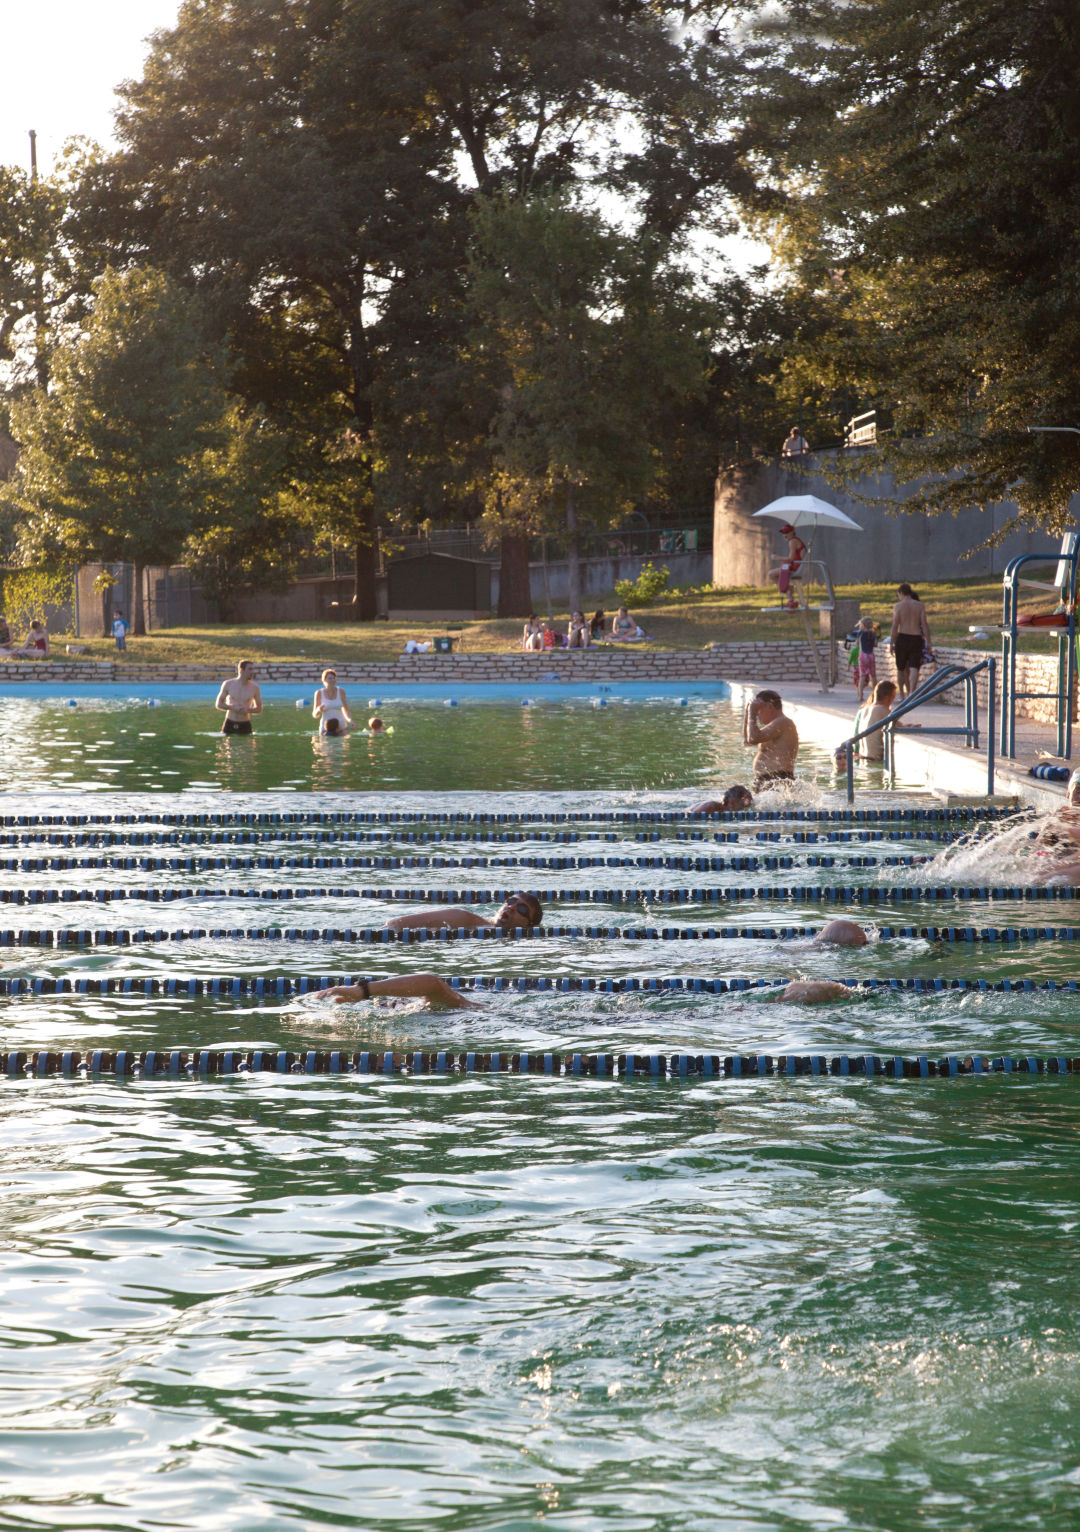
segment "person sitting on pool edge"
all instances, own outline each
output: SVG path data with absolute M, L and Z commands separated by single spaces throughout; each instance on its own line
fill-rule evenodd
M 751 809 L 753 805 L 753 798 L 750 790 L 740 784 L 735 784 L 725 790 L 722 800 L 707 800 L 689 810 L 690 815 L 740 812 Z
M 387 929 L 398 931 L 410 929 L 479 929 L 531 929 L 541 924 L 543 919 L 542 906 L 534 894 L 516 891 L 508 896 L 494 918 L 490 919 L 470 909 L 459 907 L 419 910 L 388 919 L 385 924 Z
M 782 699 L 776 691 L 764 688 L 746 706 L 743 724 L 743 743 L 755 748 L 753 790 L 756 794 L 773 783 L 794 780 L 794 770 L 799 744 L 799 736 L 794 722 L 784 714 Z

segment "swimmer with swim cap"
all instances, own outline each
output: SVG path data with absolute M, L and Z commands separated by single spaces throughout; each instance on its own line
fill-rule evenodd
M 855 922 L 845 918 L 838 918 L 828 922 L 815 939 L 818 944 L 842 946 L 857 948 L 868 944 L 867 932 Z

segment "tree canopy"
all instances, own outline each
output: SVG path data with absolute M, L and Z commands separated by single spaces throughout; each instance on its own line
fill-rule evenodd
M 801 296 L 825 315 L 817 377 L 847 375 L 866 401 L 881 401 L 894 420 L 886 455 L 902 479 L 917 480 L 913 503 L 938 511 L 1013 497 L 1031 522 L 1060 526 L 1079 476 L 1080 456 L 1067 438 L 1029 436 L 1029 424 L 1080 425 L 1080 108 L 1080 11 L 1071 0 L 944 0 L 927 8 L 889 0 L 794 0 L 758 49 L 756 115 L 759 150 L 773 178 L 756 205 L 777 226 L 779 249 L 794 271 Z

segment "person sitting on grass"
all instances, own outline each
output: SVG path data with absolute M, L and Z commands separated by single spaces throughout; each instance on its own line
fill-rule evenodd
M 592 647 L 592 638 L 590 626 L 581 611 L 576 611 L 572 613 L 567 635 L 567 647 L 571 649 Z
M 693 807 L 689 812 L 693 815 L 701 814 L 706 815 L 739 812 L 751 809 L 753 805 L 753 797 L 749 789 L 740 784 L 734 784 L 725 791 L 721 800 L 708 800 Z
M 386 920 L 386 928 L 395 931 L 418 929 L 497 929 L 531 929 L 541 924 L 543 919 L 542 906 L 534 894 L 523 892 L 516 892 L 509 895 L 493 919 L 485 917 L 468 908 L 458 907 L 418 910 Z
M 49 654 L 49 638 L 44 623 L 37 619 L 33 619 L 30 624 L 30 628 L 26 638 L 21 646 L 12 651 L 14 656 L 24 658 L 45 659 Z
M 544 629 L 534 612 L 529 617 L 523 629 L 522 650 L 537 652 L 542 651 L 544 647 Z
M 645 640 L 647 636 L 645 632 L 629 614 L 627 607 L 624 605 L 619 607 L 618 612 L 612 623 L 611 640 L 617 642 L 637 642 Z

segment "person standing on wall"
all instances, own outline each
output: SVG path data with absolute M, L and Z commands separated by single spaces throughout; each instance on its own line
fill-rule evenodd
M 893 653 L 901 696 L 908 696 L 917 688 L 920 668 L 923 662 L 923 653 L 932 647 L 925 606 L 907 582 L 898 586 L 898 600 L 894 606 L 891 626 L 890 645 Z

